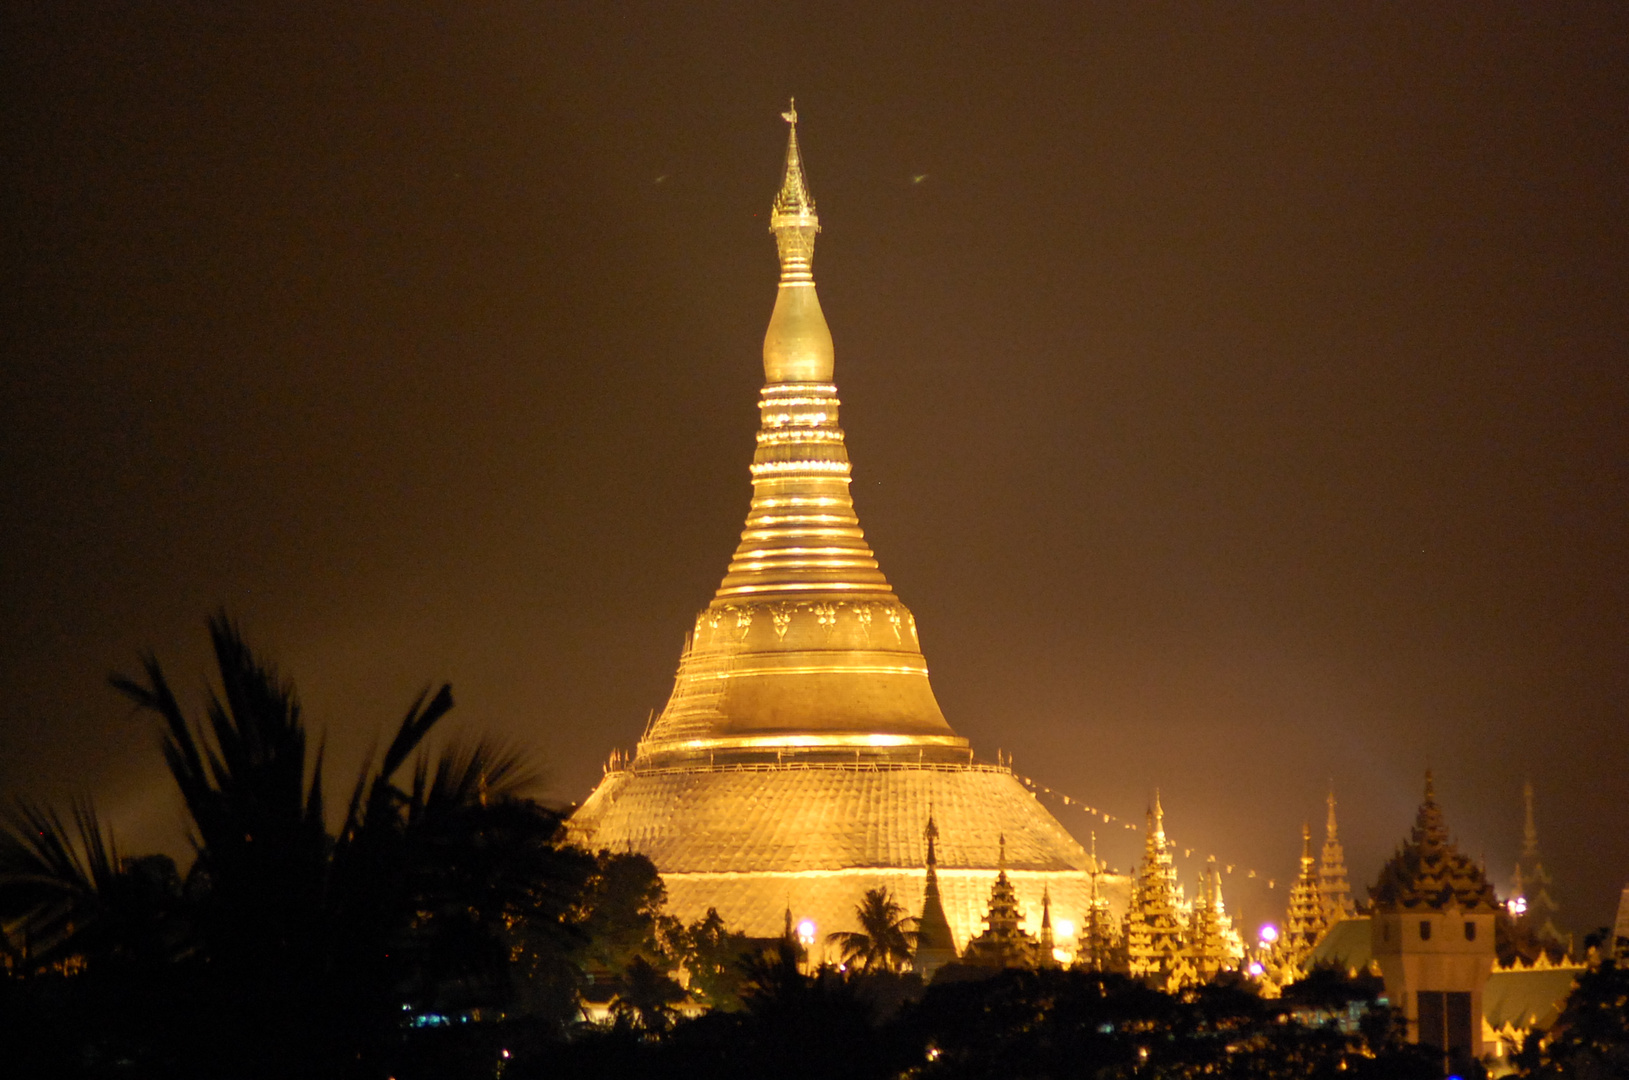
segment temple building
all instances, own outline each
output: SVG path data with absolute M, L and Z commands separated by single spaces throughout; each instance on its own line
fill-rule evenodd
M 687 635 L 671 695 L 630 756 L 614 755 L 600 784 L 570 820 L 573 838 L 585 847 L 645 853 L 664 877 L 670 913 L 690 922 L 715 906 L 732 928 L 754 936 L 775 936 L 787 908 L 825 933 L 853 929 L 855 903 L 868 888 L 887 887 L 912 911 L 926 892 L 929 807 L 942 832 L 934 847 L 933 883 L 956 949 L 979 933 L 992 876 L 1000 869 L 1017 905 L 1037 916 L 1045 893 L 1058 916 L 1082 923 L 1091 902 L 1095 861 L 1004 765 L 980 761 L 946 721 L 930 685 L 916 619 L 895 594 L 864 537 L 850 495 L 851 467 L 838 417 L 833 341 L 816 292 L 811 263 L 820 222 L 807 184 L 792 110 L 783 179 L 769 218 L 780 261 L 779 288 L 764 340 L 760 424 L 750 471 L 753 493 L 741 540 L 719 586 Z M 1104 893 L 1123 898 L 1125 880 L 1098 875 Z
M 1405 1016 L 1409 1040 L 1441 1050 L 1448 1067 L 1457 1067 L 1484 1054 L 1484 992 L 1495 961 L 1496 894 L 1481 868 L 1451 841 L 1427 771 L 1424 797 L 1410 838 L 1383 868 L 1377 884 L 1371 890 L 1370 947 L 1383 977 L 1389 1002 Z

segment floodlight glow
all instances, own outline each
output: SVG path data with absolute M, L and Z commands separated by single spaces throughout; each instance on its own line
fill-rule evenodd
M 1506 905 L 1507 910 L 1512 917 L 1519 917 L 1526 913 L 1527 907 L 1527 902 L 1523 896 L 1517 896 L 1509 900 Z
M 1262 963 L 1257 961 L 1251 963 L 1246 970 L 1250 976 L 1259 978 L 1265 973 L 1265 969 Z
M 1060 935 L 1066 938 L 1072 937 L 1075 932 L 1075 926 L 1072 920 L 1068 919 L 1058 919 L 1056 925 L 1056 932 Z
M 812 919 L 806 918 L 798 923 L 796 930 L 799 943 L 807 947 L 814 944 L 818 927 Z
M 1271 945 L 1279 939 L 1279 932 L 1277 928 L 1271 924 L 1264 924 L 1259 933 L 1259 940 L 1262 945 Z

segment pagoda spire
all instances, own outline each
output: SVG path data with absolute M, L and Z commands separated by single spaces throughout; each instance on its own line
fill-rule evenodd
M 1086 970 L 1107 971 L 1114 961 L 1113 950 L 1117 940 L 1116 928 L 1111 915 L 1107 899 L 1100 888 L 1099 879 L 1103 871 L 1097 855 L 1095 834 L 1095 830 L 1091 834 L 1090 867 L 1090 891 L 1088 905 L 1079 931 L 1076 955 L 1076 965 Z
M 1327 797 L 1328 812 L 1326 822 L 1326 832 L 1319 871 L 1319 887 L 1326 921 L 1330 924 L 1352 917 L 1354 913 L 1343 848 L 1338 839 L 1335 796 L 1332 787 Z
M 1302 849 L 1297 877 L 1291 887 L 1284 931 L 1280 944 L 1298 960 L 1310 952 L 1327 927 L 1318 874 L 1312 853 L 1310 825 L 1304 821 L 1302 831 Z
M 927 847 L 925 880 L 922 913 L 918 920 L 912 968 L 926 979 L 930 979 L 937 969 L 958 959 L 954 940 L 943 905 L 938 882 L 935 842 L 939 834 L 930 805 L 928 820 L 924 830 Z
M 1130 906 L 1125 917 L 1125 936 L 1129 974 L 1159 987 L 1167 986 L 1179 959 L 1186 929 L 1182 915 L 1172 853 L 1163 829 L 1163 812 L 1157 792 L 1154 804 L 1149 810 L 1144 856 L 1135 880 Z
M 833 376 L 832 344 L 810 269 L 818 223 L 805 172 L 795 110 L 789 109 L 785 169 L 769 215 L 782 270 L 762 349 L 765 380 L 758 402 L 760 423 L 750 468 L 752 496 L 740 540 L 709 606 L 695 620 L 668 703 L 642 738 L 635 759 L 639 765 L 719 760 L 782 760 L 785 754 L 887 755 L 924 762 L 967 761 L 969 745 L 950 728 L 932 692 L 913 613 L 897 598 L 866 539 L 851 497 L 851 471 Z
M 1043 889 L 1042 906 L 1042 916 L 1037 951 L 1037 962 L 1039 966 L 1046 967 L 1057 966 L 1057 960 L 1055 955 L 1056 945 L 1051 916 L 1050 888 L 1046 885 Z
M 1198 980 L 1207 981 L 1215 978 L 1220 972 L 1237 969 L 1244 956 L 1243 942 L 1226 911 L 1222 894 L 1221 873 L 1213 854 L 1209 859 L 1201 876 L 1199 892 L 1193 907 L 1184 955 Z
M 1003 832 L 999 838 L 998 873 L 990 895 L 985 931 L 970 941 L 963 955 L 964 962 L 978 966 L 997 967 L 1035 967 L 1041 962 L 1039 941 L 1022 928 L 1024 916 L 1018 905 L 1016 893 L 1006 872 L 1005 838 Z
M 767 383 L 803 382 L 826 383 L 833 377 L 833 342 L 815 291 L 812 268 L 815 240 L 820 228 L 814 202 L 807 183 L 797 136 L 795 99 L 791 108 L 781 116 L 788 122 L 788 142 L 783 179 L 771 209 L 770 229 L 775 236 L 781 271 L 777 301 L 764 342 L 764 365 Z
M 1524 839 L 1522 853 L 1523 857 L 1534 858 L 1538 857 L 1538 843 L 1534 812 L 1534 790 L 1530 779 L 1524 781 L 1523 790 L 1525 815 L 1524 820 Z
M 1558 905 L 1552 895 L 1553 879 L 1543 865 L 1540 853 L 1534 813 L 1534 788 L 1529 779 L 1523 786 L 1524 810 L 1523 846 L 1512 877 L 1512 897 L 1521 899 L 1517 914 L 1518 927 L 1534 940 L 1535 944 L 1552 953 L 1566 950 L 1567 936 L 1557 924 Z

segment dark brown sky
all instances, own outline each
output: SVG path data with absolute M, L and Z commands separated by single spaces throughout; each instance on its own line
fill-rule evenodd
M 1605 923 L 1629 874 L 1629 493 L 1629 9 L 1620 4 L 1059 8 L 949 15 L 937 7 L 458 4 L 8 5 L 0 29 L 0 259 L 0 789 L 43 798 L 94 790 L 137 849 L 179 842 L 151 724 L 128 716 L 103 679 L 155 647 L 185 686 L 203 683 L 203 617 L 224 602 L 297 679 L 346 774 L 424 682 L 453 680 L 461 725 L 536 746 L 560 799 L 585 796 L 612 746 L 630 746 L 668 689 L 684 632 L 719 580 L 746 509 L 760 346 L 776 275 L 765 215 L 779 175 L 785 96 L 797 94 L 811 182 L 825 227 L 815 268 L 834 335 L 860 515 L 894 585 L 918 615 L 941 704 L 958 731 L 1040 781 L 1135 818 L 1159 784 L 1176 842 L 1284 878 L 1333 778 L 1355 879 L 1367 883 L 1408 826 L 1430 763 L 1453 829 L 1503 883 L 1519 844 L 1521 780 L 1536 782 L 1543 842 L 1574 929 Z M 1283 900 L 1242 881 L 1229 886 L 1253 918 Z M 1104 845 L 1123 867 L 1137 840 L 1122 830 Z

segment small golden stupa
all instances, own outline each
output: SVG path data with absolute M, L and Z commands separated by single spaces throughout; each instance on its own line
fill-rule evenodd
M 629 757 L 614 755 L 600 784 L 570 820 L 575 841 L 593 849 L 642 852 L 664 876 L 670 912 L 689 922 L 715 906 L 733 928 L 764 938 L 781 933 L 787 917 L 814 922 L 818 935 L 854 928 L 854 908 L 867 888 L 888 886 L 905 909 L 920 914 L 926 880 L 925 826 L 932 812 L 938 823 L 937 878 L 944 911 L 959 950 L 980 928 L 1005 833 L 1007 874 L 1024 908 L 1037 914 L 1049 889 L 1054 917 L 1079 924 L 1090 904 L 1092 858 L 1004 765 L 981 762 L 947 723 L 930 685 L 914 616 L 893 592 L 861 530 L 849 492 L 851 468 L 838 420 L 833 344 L 811 272 L 819 223 L 800 160 L 795 109 L 782 114 L 790 126 L 784 177 L 769 219 L 780 259 L 780 283 L 762 350 L 765 377 L 752 471 L 753 497 L 739 544 L 720 586 L 688 636 L 670 699 Z

